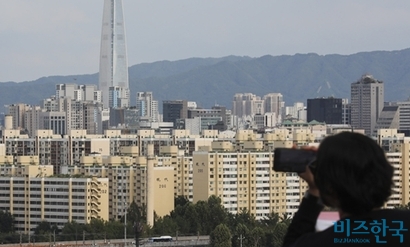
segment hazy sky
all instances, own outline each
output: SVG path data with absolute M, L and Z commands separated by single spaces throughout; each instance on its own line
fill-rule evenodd
M 406 0 L 387 1 L 383 0 L 341 0 L 337 1 L 321 0 L 251 0 L 174 0 L 170 1 L 148 0 L 123 0 L 129 65 L 164 60 L 173 61 L 193 57 L 219 57 L 231 55 L 258 57 L 268 54 L 273 55 L 292 55 L 296 53 L 341 54 L 351 54 L 363 51 L 386 50 L 400 50 L 410 47 L 410 1 Z M 18 0 L 4 1 L 0 2 L 0 82 L 34 80 L 44 76 L 61 75 L 92 74 L 98 72 L 103 0 Z

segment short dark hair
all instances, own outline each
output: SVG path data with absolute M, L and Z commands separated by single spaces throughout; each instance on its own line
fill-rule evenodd
M 326 137 L 319 146 L 316 163 L 315 182 L 326 205 L 326 198 L 332 198 L 338 201 L 337 206 L 342 210 L 347 213 L 355 215 L 364 213 L 383 206 L 391 194 L 393 183 L 393 168 L 389 163 L 382 148 L 372 139 L 360 133 L 348 132 L 342 132 L 335 135 Z

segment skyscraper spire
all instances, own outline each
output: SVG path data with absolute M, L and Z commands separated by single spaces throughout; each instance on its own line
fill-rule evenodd
M 99 88 L 102 92 L 103 103 L 105 108 L 112 107 L 118 107 L 129 106 L 129 90 L 128 69 L 126 45 L 125 29 L 123 13 L 122 0 L 105 0 L 104 3 L 101 42 L 100 58 L 99 81 Z

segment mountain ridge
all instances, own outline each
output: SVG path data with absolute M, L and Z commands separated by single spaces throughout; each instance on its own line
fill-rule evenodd
M 175 61 L 160 61 L 129 66 L 129 76 L 131 95 L 131 105 L 135 105 L 135 96 L 137 91 L 152 91 L 156 100 L 161 104 L 162 100 L 184 99 L 195 101 L 202 107 L 210 107 L 216 102 L 230 109 L 232 105 L 231 101 L 235 93 L 253 93 L 259 96 L 274 92 L 283 94 L 286 105 L 291 105 L 295 102 L 305 102 L 309 98 L 334 96 L 340 98 L 350 98 L 350 84 L 356 81 L 364 74 L 371 74 L 377 79 L 385 82 L 385 101 L 404 101 L 410 96 L 410 48 L 396 51 L 383 51 L 361 52 L 350 55 L 340 55 L 336 54 L 320 55 L 313 53 L 275 56 L 267 55 L 255 58 L 248 57 L 232 56 L 217 58 L 191 58 Z M 55 94 L 55 85 L 66 83 L 89 84 L 98 84 L 98 73 L 92 74 L 42 77 L 33 81 L 0 83 L 0 106 L 16 103 L 24 103 L 38 105 L 41 100 Z

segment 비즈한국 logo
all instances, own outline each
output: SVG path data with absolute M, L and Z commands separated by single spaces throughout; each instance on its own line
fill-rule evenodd
M 388 222 L 386 219 L 372 220 L 373 221 L 357 220 L 346 219 L 339 221 L 335 222 L 333 228 L 335 233 L 344 233 L 345 236 L 341 238 L 335 238 L 333 243 L 369 243 L 373 240 L 377 243 L 384 244 L 388 244 L 388 239 L 391 239 L 392 237 L 397 238 L 399 243 L 403 243 L 404 239 L 404 234 L 402 233 L 408 232 L 408 228 L 404 228 L 404 222 L 401 220 L 392 220 Z

